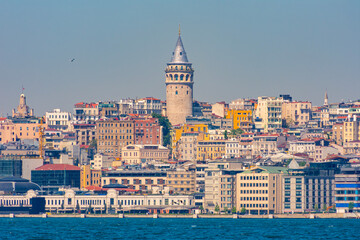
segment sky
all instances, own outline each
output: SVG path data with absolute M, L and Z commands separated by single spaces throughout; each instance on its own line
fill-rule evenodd
M 35 110 L 37 117 L 55 108 L 72 112 L 74 103 L 147 97 L 151 96 L 165 100 L 165 68 L 177 41 L 179 24 L 181 24 L 181 35 L 188 58 L 194 68 L 194 99 L 207 102 L 230 101 L 239 98 L 291 94 L 295 100 L 310 101 L 315 105 L 322 105 L 326 90 L 329 96 L 329 102 L 335 102 L 360 99 L 360 1 L 334 0 L 311 0 L 295 1 L 291 0 L 217 1 L 170 0 L 156 1 L 103 1 L 81 0 L 73 1 L 31 0 L 0 0 L 0 115 L 5 117 L 17 106 L 23 85 L 28 105 Z

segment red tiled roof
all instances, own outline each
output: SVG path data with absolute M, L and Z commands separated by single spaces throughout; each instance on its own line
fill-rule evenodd
M 60 170 L 76 170 L 80 171 L 80 168 L 76 166 L 67 164 L 46 164 L 44 165 L 39 167 L 34 170 L 55 170 L 53 171 Z

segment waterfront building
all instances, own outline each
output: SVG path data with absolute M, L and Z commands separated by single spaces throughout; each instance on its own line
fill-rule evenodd
M 210 212 L 214 213 L 216 208 L 222 211 L 226 210 L 230 210 L 236 206 L 236 174 L 242 172 L 242 164 L 237 162 L 221 161 L 215 161 L 207 164 L 208 166 L 204 169 L 205 173 L 205 182 L 204 209 Z
M 43 188 L 41 189 L 51 189 L 56 190 L 63 187 L 67 187 L 80 188 L 80 169 L 79 167 L 67 164 L 46 164 L 35 169 L 31 171 L 31 181 L 37 184 Z
M 267 214 L 282 213 L 282 175 L 287 173 L 288 168 L 280 167 L 263 166 L 247 170 L 236 175 L 236 207 L 238 211 L 243 208 L 250 214 Z
M 338 213 L 353 212 L 360 212 L 360 167 L 343 167 L 340 173 L 335 175 L 335 198 L 336 210 Z
M 187 194 L 191 194 L 195 193 L 196 189 L 196 173 L 193 171 L 191 171 L 183 169 L 178 169 L 175 171 L 167 171 L 167 179 L 166 183 L 168 187 L 174 191 L 174 193 Z
M 179 31 L 179 35 L 174 52 L 172 53 L 172 57 L 165 70 L 166 76 L 166 113 L 169 120 L 172 125 L 176 125 L 185 123 L 187 116 L 192 116 L 193 112 L 193 75 L 194 71 L 191 64 L 188 60 L 181 38 Z
M 152 191 L 154 187 L 158 187 L 163 188 L 166 186 L 166 178 L 167 176 L 165 171 L 161 171 L 139 170 L 131 170 L 117 171 L 111 170 L 113 171 L 103 171 L 102 173 L 101 182 L 102 186 L 109 184 L 120 184 L 125 185 L 132 189 L 144 191 Z
M 100 190 L 106 192 L 106 194 L 79 194 L 72 189 L 67 189 L 61 194 L 52 195 L 50 194 L 40 195 L 33 190 L 30 190 L 26 193 L 22 195 L 0 195 L 0 203 L 4 206 L 12 206 L 29 205 L 31 199 L 38 197 L 45 198 L 45 208 L 46 212 L 61 213 L 107 213 L 111 212 L 120 213 L 191 213 L 194 208 L 195 208 L 193 196 L 189 195 L 171 195 L 167 192 L 162 194 L 150 195 L 129 195 L 121 194 L 115 189 Z

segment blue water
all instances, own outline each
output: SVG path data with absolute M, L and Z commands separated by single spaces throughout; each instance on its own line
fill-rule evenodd
M 0 218 L 0 240 L 13 239 L 122 239 L 360 239 L 360 220 L 352 219 L 133 219 L 127 218 L 123 219 L 113 218 L 49 218 L 45 219 L 39 218 Z

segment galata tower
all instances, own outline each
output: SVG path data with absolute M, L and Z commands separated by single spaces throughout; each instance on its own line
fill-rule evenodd
M 192 116 L 193 112 L 193 75 L 194 71 L 191 64 L 188 60 L 181 38 L 179 29 L 179 36 L 170 62 L 168 63 L 165 71 L 166 75 L 166 110 L 167 116 L 172 126 L 185 123 L 187 116 Z

